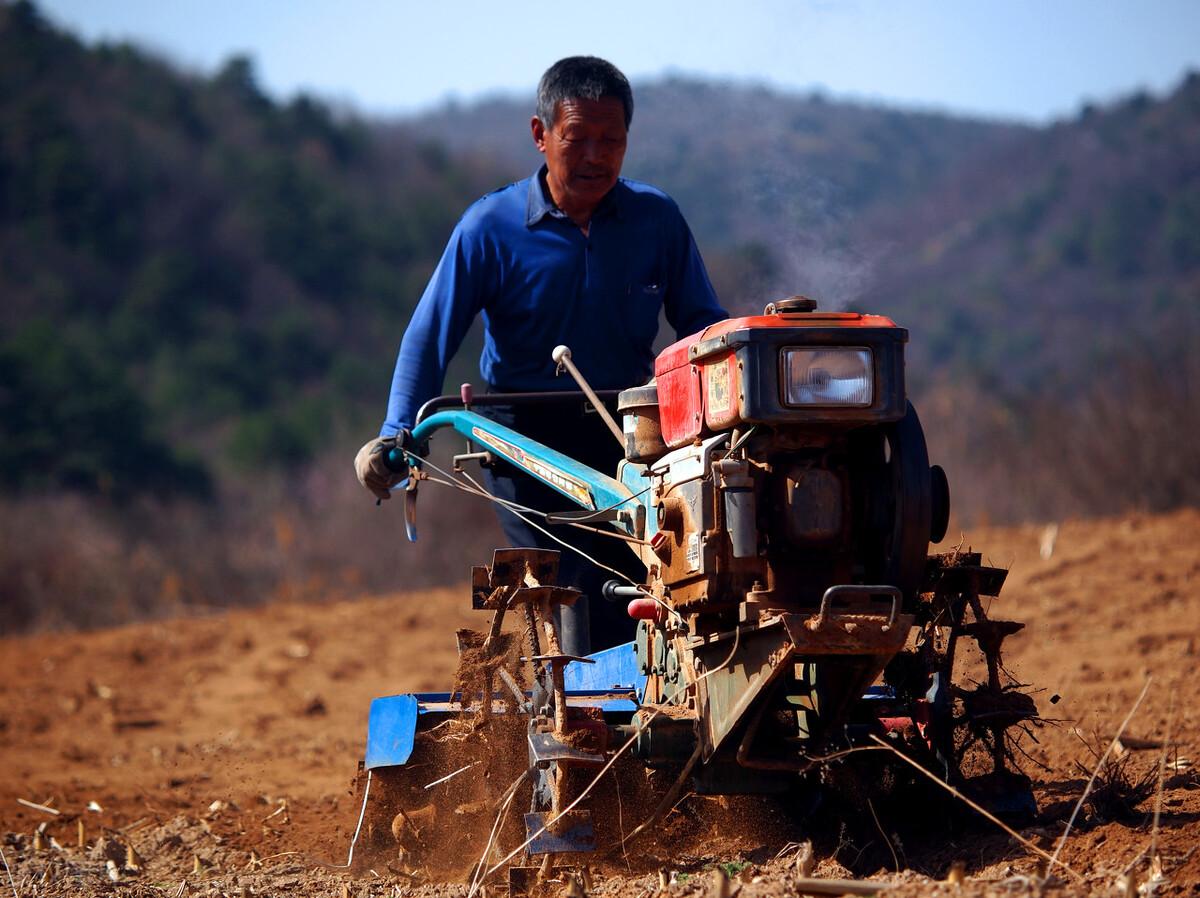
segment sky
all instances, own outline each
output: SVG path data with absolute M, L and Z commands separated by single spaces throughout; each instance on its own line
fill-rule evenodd
M 800 91 L 821 90 L 831 97 L 1043 123 L 1076 113 L 1084 102 L 1104 102 L 1144 88 L 1159 94 L 1175 85 L 1189 69 L 1200 71 L 1200 0 L 920 0 L 884 2 L 813 0 L 610 0 L 603 4 L 462 0 L 438 3 L 383 0 L 39 0 L 44 14 L 88 40 L 129 40 L 166 55 L 191 70 L 209 73 L 236 52 L 253 57 L 261 86 L 283 100 L 303 90 L 374 116 L 414 113 L 452 99 L 467 101 L 494 93 L 531 94 L 541 72 L 558 57 L 577 54 L 602 55 L 619 66 L 635 83 L 670 73 L 749 81 Z

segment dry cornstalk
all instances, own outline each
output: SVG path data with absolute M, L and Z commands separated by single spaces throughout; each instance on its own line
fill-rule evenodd
M 724 871 L 718 868 L 714 870 L 712 876 L 714 883 L 714 891 L 717 898 L 730 898 L 730 889 L 729 878 L 725 875 Z
M 587 893 L 580 878 L 573 873 L 566 873 L 566 884 L 562 893 L 565 898 L 587 898 Z
M 793 882 L 796 891 L 805 894 L 839 896 L 843 895 L 866 896 L 871 896 L 888 889 L 890 885 L 886 883 L 862 880 L 799 878 Z
M 475 761 L 460 768 L 422 787 L 426 790 L 445 782 L 478 765 L 482 761 Z
M 962 860 L 952 862 L 945 881 L 956 888 L 960 888 L 965 880 L 965 865 Z
M 34 802 L 21 798 L 17 798 L 16 802 L 28 808 L 35 810 L 54 816 L 58 816 L 62 813 L 54 808 L 47 805 Z
M 808 878 L 815 866 L 815 854 L 813 844 L 811 840 L 807 840 L 802 843 L 797 851 L 794 862 L 794 868 L 801 878 Z
M 288 805 L 286 799 L 279 799 L 279 805 L 273 812 L 263 819 L 263 823 L 281 814 L 286 814 L 288 810 Z M 288 822 L 286 815 L 283 822 Z

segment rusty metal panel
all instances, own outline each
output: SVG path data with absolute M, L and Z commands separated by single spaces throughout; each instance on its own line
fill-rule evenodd
M 849 613 L 830 616 L 823 624 L 817 626 L 817 615 L 785 614 L 781 618 L 798 655 L 893 655 L 903 648 L 908 634 L 914 622 L 913 615 L 898 615 L 895 624 L 889 627 L 885 616 Z
M 693 647 L 693 654 L 703 662 L 703 670 L 696 670 L 699 675 L 709 674 L 699 683 L 698 696 L 704 761 L 709 760 L 753 706 L 755 701 L 780 672 L 791 654 L 791 640 L 781 622 L 777 619 L 762 626 L 755 625 L 739 628 L 737 651 L 726 665 L 720 666 L 729 656 L 733 646 L 733 632 L 721 634 L 718 638 Z
M 696 674 L 707 675 L 699 684 L 698 697 L 705 761 L 709 760 L 754 707 L 765 691 L 793 659 L 831 657 L 862 659 L 861 686 L 865 687 L 903 647 L 914 620 L 911 615 L 899 615 L 891 626 L 887 615 L 842 613 L 829 616 L 818 626 L 818 615 L 784 614 L 760 624 L 740 627 L 737 632 L 737 651 L 732 655 L 734 632 L 720 634 L 717 638 L 696 642 L 691 646 L 694 656 L 702 662 Z M 860 685 L 854 684 L 855 693 L 844 698 L 846 707 L 861 696 Z
M 556 582 L 560 557 L 559 551 L 533 548 L 509 548 L 495 550 L 490 571 L 490 585 L 495 586 L 525 586 L 532 585 L 525 580 L 528 573 L 538 584 L 551 584 Z

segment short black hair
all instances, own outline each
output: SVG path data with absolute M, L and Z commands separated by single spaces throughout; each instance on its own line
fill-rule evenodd
M 538 84 L 536 115 L 547 129 L 553 128 L 559 104 L 569 100 L 599 100 L 606 97 L 618 98 L 623 105 L 625 124 L 628 130 L 632 120 L 634 104 L 630 84 L 622 72 L 606 60 L 592 56 L 574 56 L 562 59 L 552 65 L 543 75 Z

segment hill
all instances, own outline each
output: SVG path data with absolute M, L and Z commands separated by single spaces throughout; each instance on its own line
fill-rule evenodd
M 911 328 L 910 367 L 914 387 L 937 417 L 940 446 L 961 473 L 965 505 L 1007 519 L 1064 513 L 1109 513 L 1124 507 L 1159 509 L 1200 502 L 1200 365 L 1194 351 L 1200 333 L 1200 74 L 1191 74 L 1162 99 L 1138 94 L 1104 108 L 1087 107 L 1076 117 L 989 150 L 929 190 L 920 201 L 876 212 L 856 224 L 855 241 L 881 247 L 874 279 L 857 303 L 892 314 Z
M 933 186 L 917 203 L 880 211 L 858 233 L 891 247 L 862 303 L 889 308 L 911 320 L 921 320 L 929 334 L 922 362 L 961 364 L 968 356 L 1011 383 L 1029 384 L 1059 377 L 1072 386 L 1095 365 L 1121 351 L 1131 338 L 1151 331 L 1162 318 L 1194 304 L 1200 284 L 1200 94 L 1200 74 L 1193 74 L 1161 100 L 1140 93 L 1106 108 L 1086 107 L 1078 116 L 990 150 Z M 1028 351 L 1038 343 L 1055 348 L 1049 354 Z
M 260 92 L 249 60 L 235 57 L 212 78 L 185 75 L 163 61 L 126 44 L 88 47 L 45 23 L 31 3 L 0 4 L 0 125 L 0 405 L 7 433 L 0 450 L 0 485 L 9 490 L 66 487 L 123 495 L 140 490 L 202 492 L 214 471 L 302 461 L 326 440 L 333 425 L 374 426 L 382 413 L 386 376 L 406 319 L 460 209 L 496 181 L 491 171 L 454 161 L 435 143 L 374 135 L 366 123 L 305 95 L 281 105 Z

